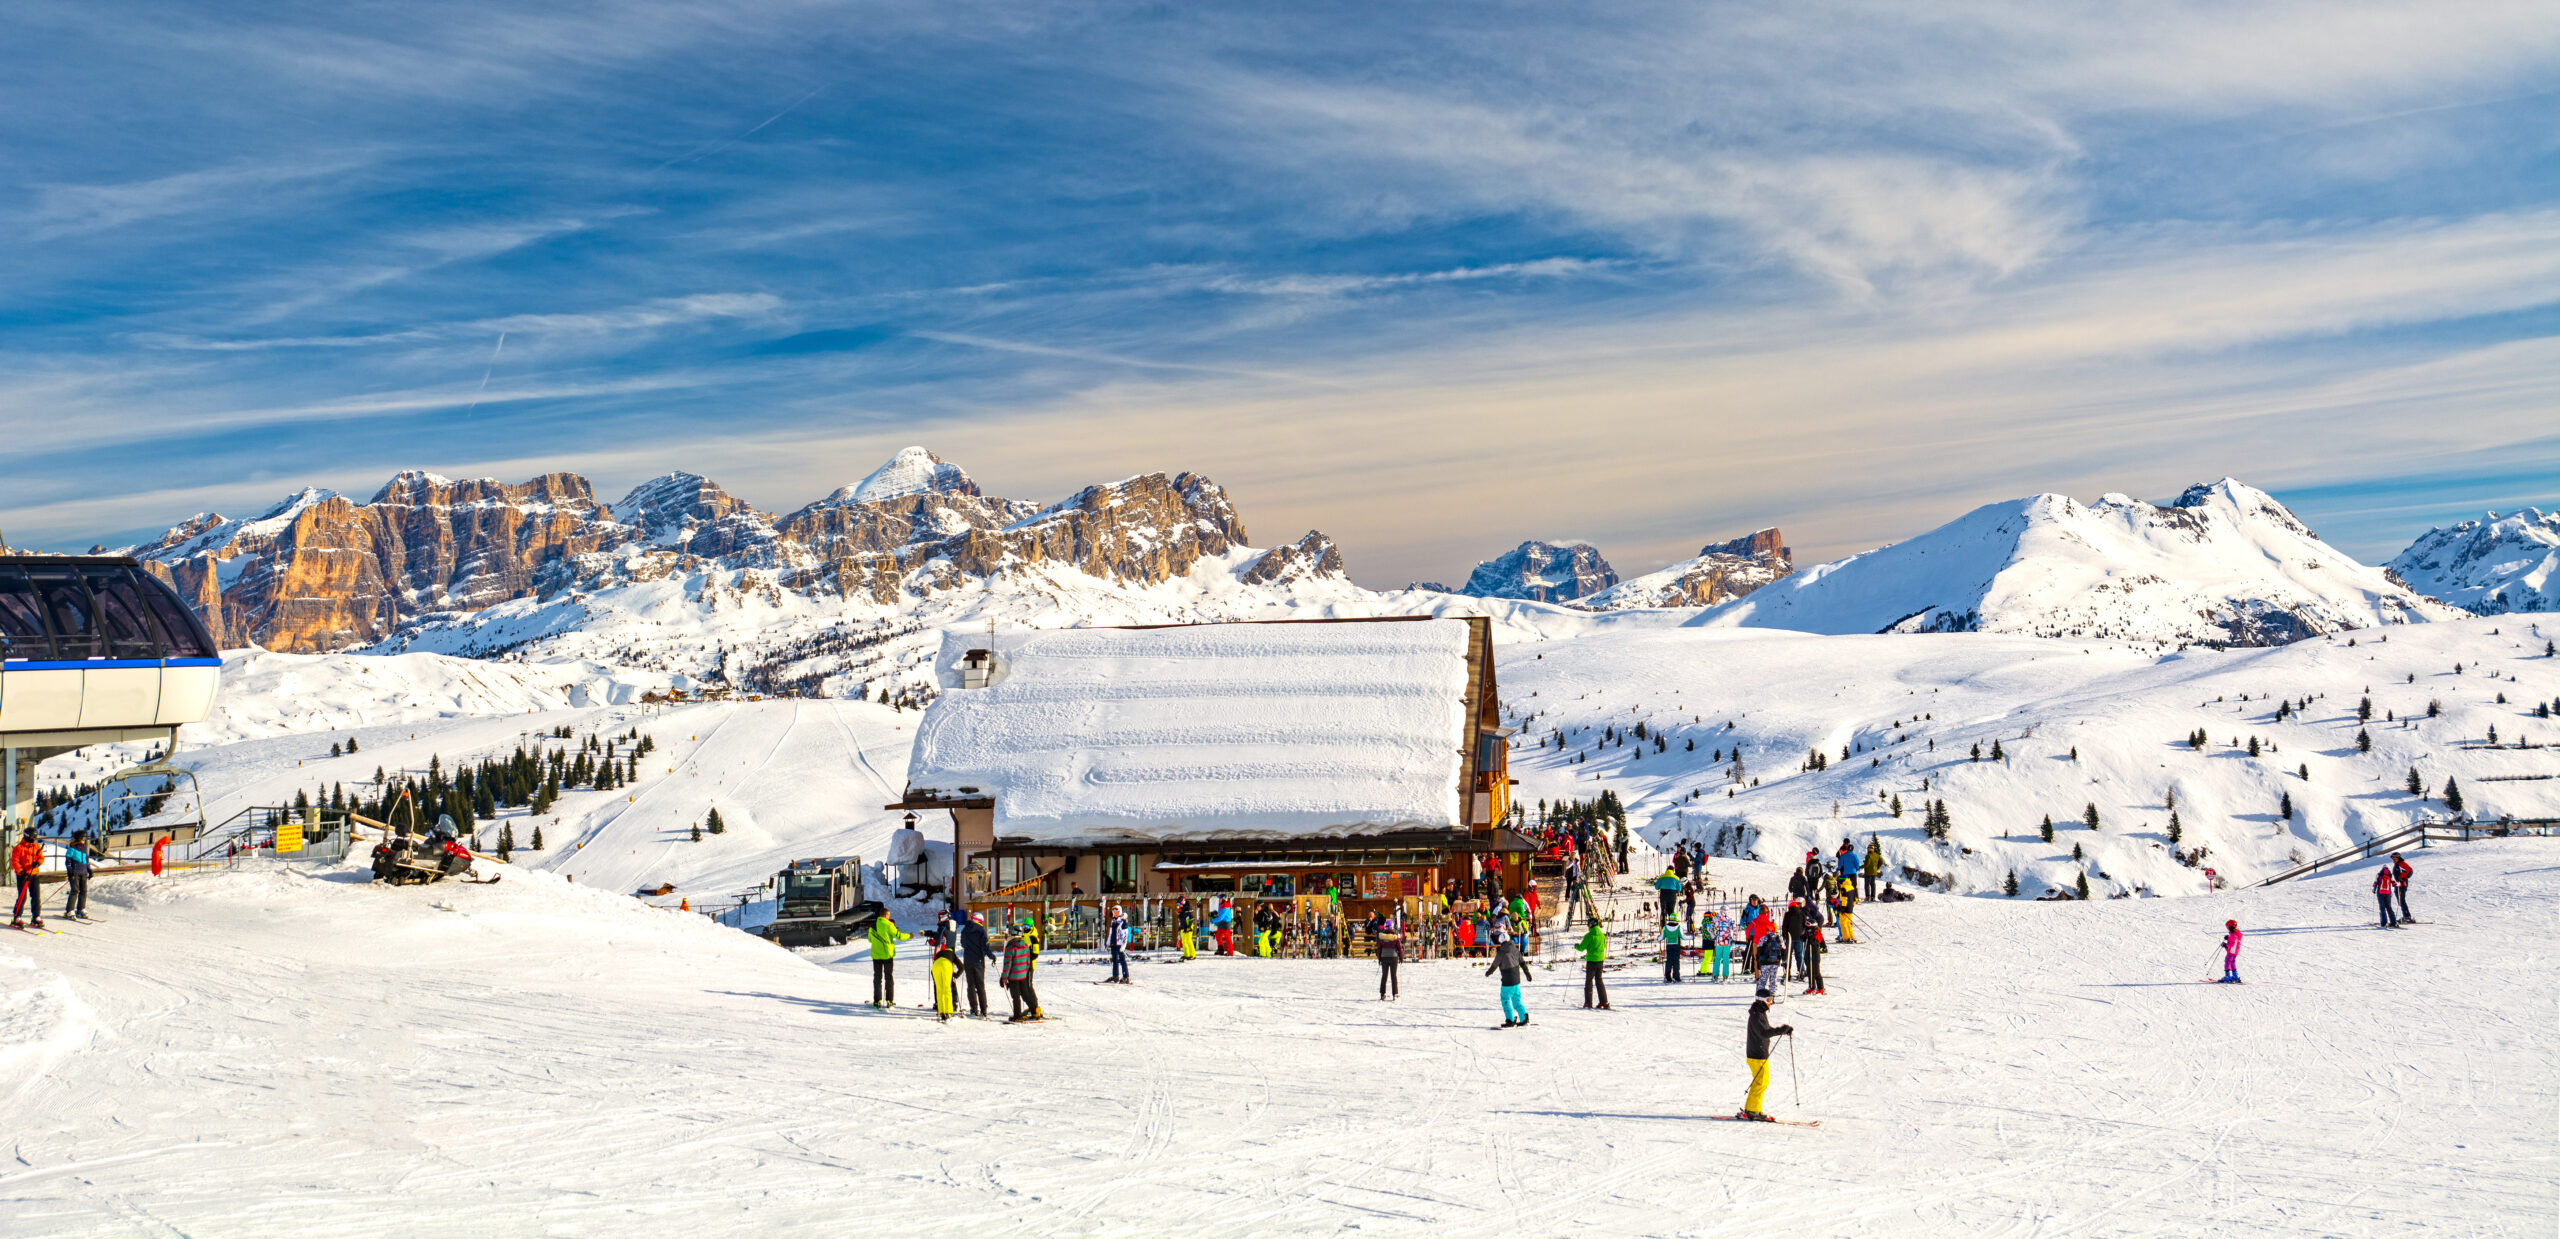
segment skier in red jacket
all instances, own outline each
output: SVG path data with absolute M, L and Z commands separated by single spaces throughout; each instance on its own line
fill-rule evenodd
M 2373 888 L 2378 901 L 2380 921 L 2379 927 L 2387 929 L 2399 927 L 2393 904 L 2396 885 L 2392 868 L 2387 864 L 2378 868 Z
M 44 926 L 41 910 L 41 890 L 38 872 L 43 860 L 43 851 L 32 829 L 27 829 L 9 853 L 9 868 L 17 883 L 17 896 L 13 907 L 11 927 L 21 929 L 29 927 L 20 917 L 31 910 L 33 919 L 33 928 L 41 930 Z

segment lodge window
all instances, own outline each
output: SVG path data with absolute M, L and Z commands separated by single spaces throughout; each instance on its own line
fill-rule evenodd
M 1032 879 L 1038 872 L 1035 858 L 1008 856 L 994 857 L 994 886 L 1001 891 Z
M 1107 854 L 1100 857 L 1100 885 L 1102 894 L 1129 894 L 1137 891 L 1137 859 L 1135 854 Z

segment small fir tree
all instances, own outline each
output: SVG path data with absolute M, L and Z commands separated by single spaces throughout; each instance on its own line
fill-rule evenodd
M 2280 795 L 2280 816 L 2283 820 L 2290 821 L 2294 815 L 2294 807 L 2288 792 Z
M 2020 887 L 2016 871 L 2012 869 L 2008 871 L 2004 887 L 2005 895 L 2013 897 L 2019 894 Z
M 2419 772 L 2413 766 L 2408 770 L 2405 782 L 2406 793 L 2412 797 L 2425 798 L 2425 784 Z
M 690 841 L 699 843 L 703 837 L 702 826 L 697 822 L 692 825 L 690 832 Z
M 2100 827 L 2101 821 L 2099 812 L 2093 801 L 2089 802 L 2084 809 L 2083 821 L 2086 828 L 2096 832 Z
M 716 835 L 725 833 L 725 824 L 716 806 L 709 811 L 705 824 L 708 833 Z
M 2464 800 L 2456 779 L 2449 776 L 2443 790 L 2443 800 L 2448 810 L 2455 813 L 2464 812 Z
M 540 824 L 536 822 L 532 831 L 530 846 L 532 850 L 539 851 L 543 850 L 545 846 L 543 834 Z
M 2085 901 L 2090 898 L 2089 887 L 2086 874 L 2082 873 L 2076 877 L 2076 889 L 2078 899 Z
M 2356 746 L 2359 753 L 2370 753 L 2372 748 L 2372 740 L 2368 731 L 2360 729 L 2356 736 Z
M 497 854 L 501 860 L 508 859 L 515 847 L 511 824 L 502 826 L 497 846 Z
M 2040 829 L 2041 836 L 2043 841 L 2049 843 L 2054 842 L 2055 832 L 2054 824 L 2049 814 L 2044 816 Z
M 2168 841 L 2175 847 L 2182 841 L 2182 826 L 2180 815 L 2173 809 L 2170 814 L 2167 830 Z

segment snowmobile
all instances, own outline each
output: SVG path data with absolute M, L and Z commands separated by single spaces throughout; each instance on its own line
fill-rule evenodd
M 449 815 L 440 815 L 433 829 L 419 830 L 413 805 L 407 805 L 406 824 L 397 824 L 402 815 L 396 811 L 385 814 L 393 823 L 370 823 L 383 829 L 384 837 L 371 854 L 374 880 L 395 885 L 426 884 L 450 877 L 468 881 L 475 855 L 459 841 L 457 828 Z
M 859 857 L 833 857 L 796 860 L 775 876 L 778 895 L 776 920 L 752 932 L 785 947 L 825 944 L 839 945 L 867 933 L 873 921 L 887 910 L 881 902 L 861 899 L 863 863 Z

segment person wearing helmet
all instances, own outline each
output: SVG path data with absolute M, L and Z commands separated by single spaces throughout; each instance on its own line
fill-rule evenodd
M 32 913 L 32 928 L 39 930 L 45 929 L 42 915 L 41 877 L 39 872 L 43 859 L 43 850 L 32 827 L 24 831 L 9 853 L 9 869 L 18 888 L 10 925 L 14 929 L 28 929 L 25 917 Z
M 1749 1010 L 1746 1032 L 1746 1061 L 1750 1074 L 1750 1082 L 1743 1108 L 1734 1118 L 1745 1121 L 1774 1121 L 1761 1109 L 1769 1080 L 1771 1040 L 1777 1036 L 1792 1036 L 1792 1025 L 1771 1026 L 1767 1020 L 1771 999 L 1764 994 L 1753 1002 Z
M 1032 981 L 1036 950 L 1033 940 L 1033 923 L 1026 918 L 1006 942 L 1002 978 L 1013 1004 L 1013 1012 L 1008 1023 L 1021 1023 L 1041 1018 L 1036 993 Z
M 1530 967 L 1522 952 L 1521 942 L 1505 930 L 1497 928 L 1494 934 L 1495 954 L 1486 971 L 1487 976 L 1500 971 L 1500 999 L 1504 1015 L 1503 1029 L 1530 1024 L 1522 994 L 1522 982 L 1532 976 Z
M 2392 868 L 2386 864 L 2377 869 L 2373 887 L 2379 907 L 2380 928 L 2389 929 L 2399 927 L 2393 904 L 2395 885 Z
M 2393 878 L 2395 896 L 2398 904 L 2399 921 L 2403 924 L 2413 923 L 2407 901 L 2407 893 L 2413 868 L 2399 852 L 2393 852 L 2388 868 Z
M 2224 941 L 2225 957 L 2225 974 L 2218 983 L 2242 983 L 2235 966 L 2243 939 L 2243 933 L 2235 920 L 2227 920 Z

